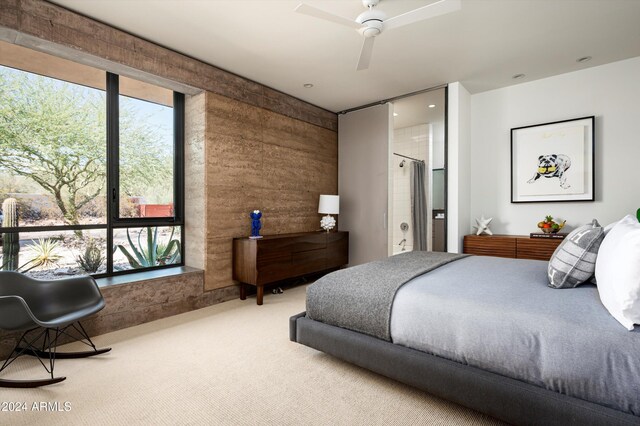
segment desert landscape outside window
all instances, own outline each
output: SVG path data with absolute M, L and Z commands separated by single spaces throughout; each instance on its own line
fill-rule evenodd
M 174 127 L 176 114 L 183 114 L 183 96 L 167 89 L 124 77 L 117 75 L 18 46 L 0 43 L 0 269 L 22 272 L 37 278 L 49 279 L 84 274 L 101 276 L 182 264 L 183 238 L 180 209 L 182 196 L 179 185 L 182 157 L 175 154 L 181 150 L 182 140 Z M 108 132 L 110 126 L 119 132 Z

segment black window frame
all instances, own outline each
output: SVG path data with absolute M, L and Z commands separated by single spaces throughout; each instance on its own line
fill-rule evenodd
M 106 233 L 106 272 L 97 274 L 90 274 L 94 279 L 169 268 L 185 266 L 184 195 L 185 95 L 174 90 L 173 95 L 173 137 L 174 159 L 173 189 L 174 211 L 173 217 L 150 218 L 119 218 L 119 75 L 106 71 L 106 138 L 105 142 L 106 160 L 106 222 L 102 224 L 34 226 L 20 226 L 8 228 L 0 228 L 0 233 L 5 234 L 25 232 L 67 231 L 84 230 L 99 230 L 104 229 Z M 180 262 L 168 265 L 160 265 L 151 267 L 114 271 L 113 266 L 113 234 L 115 230 L 137 227 L 158 227 L 157 226 L 180 227 Z M 54 77 L 48 77 L 59 80 Z

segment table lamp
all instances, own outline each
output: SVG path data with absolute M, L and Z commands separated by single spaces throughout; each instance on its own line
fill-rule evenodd
M 321 219 L 320 224 L 322 228 L 328 232 L 335 227 L 336 221 L 331 215 L 334 214 L 339 214 L 339 195 L 320 195 L 318 213 L 327 215 Z

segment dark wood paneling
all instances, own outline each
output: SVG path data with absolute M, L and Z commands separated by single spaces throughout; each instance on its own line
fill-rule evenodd
M 468 235 L 464 237 L 464 253 L 479 255 L 512 258 L 541 260 L 548 261 L 557 247 L 562 241 L 562 239 L 531 238 L 526 236 L 510 235 L 483 235 L 479 236 L 475 235 Z

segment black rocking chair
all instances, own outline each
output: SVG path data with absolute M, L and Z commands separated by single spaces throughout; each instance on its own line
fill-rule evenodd
M 105 303 L 101 293 L 94 279 L 88 276 L 50 281 L 37 280 L 16 272 L 0 271 L 0 329 L 10 331 L 24 331 L 12 352 L 0 368 L 0 374 L 21 355 L 36 356 L 51 378 L 35 380 L 0 380 L 0 387 L 21 388 L 30 388 L 59 383 L 67 377 L 54 377 L 55 359 L 82 358 L 110 352 L 111 348 L 97 349 L 79 321 L 104 309 Z M 62 335 L 90 346 L 92 350 L 81 352 L 61 353 L 56 350 Z

